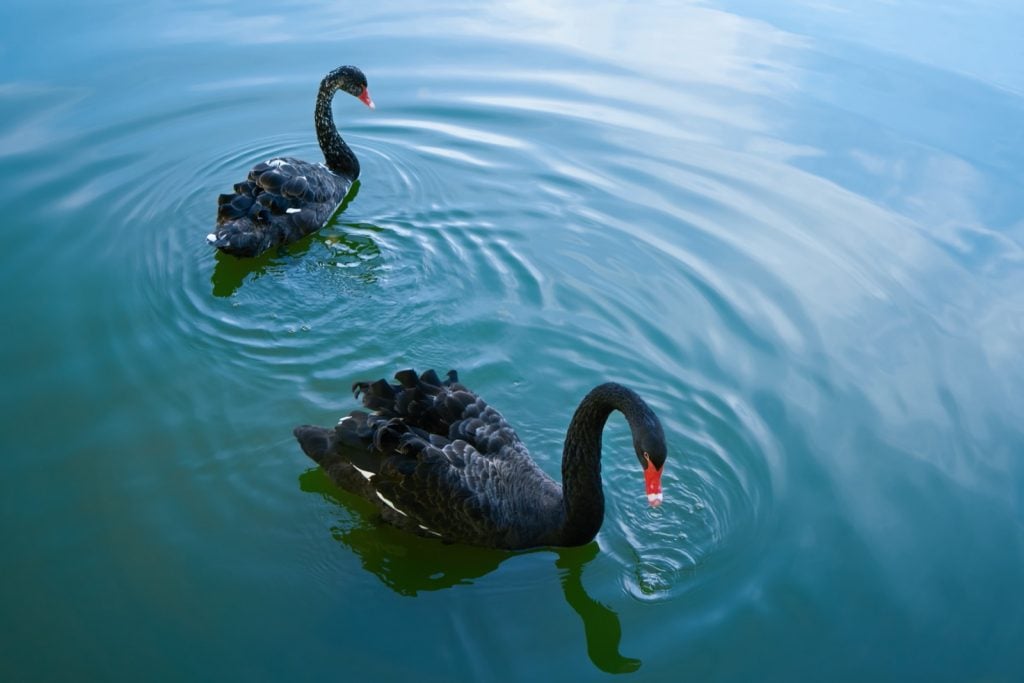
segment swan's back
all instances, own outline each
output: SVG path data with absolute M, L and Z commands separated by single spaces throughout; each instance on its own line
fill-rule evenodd
M 344 199 L 353 181 L 333 173 L 323 165 L 281 156 L 256 165 L 249 173 L 246 181 L 235 184 L 233 193 L 219 195 L 215 231 L 207 237 L 209 243 L 227 253 L 242 257 L 255 256 L 274 246 L 295 241 L 320 229 L 329 221 Z
M 500 413 L 459 382 L 453 371 L 444 382 L 432 370 L 419 375 L 410 370 L 397 373 L 395 386 L 384 380 L 354 385 L 368 411 L 354 411 L 331 430 L 307 426 L 298 427 L 294 432 L 307 455 L 320 464 L 336 484 L 375 503 L 387 522 L 417 533 L 438 536 L 449 541 L 504 548 L 524 548 L 550 543 L 561 521 L 561 488 L 536 466 L 522 442 Z

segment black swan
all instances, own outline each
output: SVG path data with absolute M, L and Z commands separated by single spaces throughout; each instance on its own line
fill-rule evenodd
M 317 136 L 326 163 L 312 163 L 289 157 L 277 157 L 258 164 L 249 172 L 247 180 L 234 186 L 234 193 L 219 196 L 215 231 L 207 236 L 207 241 L 222 251 L 240 257 L 254 257 L 275 246 L 290 243 L 322 228 L 332 216 L 346 196 L 360 169 L 356 156 L 339 134 L 333 120 L 331 105 L 335 91 L 340 89 L 356 97 L 373 110 L 374 104 L 369 93 L 365 76 L 357 67 L 342 66 L 326 75 L 321 82 L 316 101 L 314 118 Z
M 395 374 L 399 384 L 357 382 L 352 389 L 370 412 L 354 411 L 331 429 L 302 425 L 293 430 L 304 452 L 321 466 L 337 485 L 376 504 L 384 520 L 404 530 L 453 542 L 504 549 L 584 545 L 595 537 L 604 519 L 604 502 L 600 469 L 602 430 L 612 410 L 622 411 L 632 431 L 634 450 L 645 475 L 647 499 L 653 507 L 662 503 L 661 476 L 667 453 L 659 418 L 635 392 L 614 382 L 598 385 L 581 401 L 568 428 L 563 451 L 561 487 L 542 471 L 502 415 L 459 382 L 454 370 L 442 381 L 432 369 L 420 375 L 410 369 Z

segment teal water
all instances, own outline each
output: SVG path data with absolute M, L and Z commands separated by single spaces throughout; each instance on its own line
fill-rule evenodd
M 71 4 L 10 0 L 0 23 L 0 169 L 4 207 L 3 457 L 0 461 L 0 676 L 5 680 L 603 680 L 617 673 L 649 681 L 1019 681 L 1024 674 L 1024 248 L 1024 12 L 1017 3 L 886 2 L 496 3 L 333 3 L 108 2 Z M 592 385 L 611 379 L 633 386 L 660 414 L 671 446 L 663 508 L 647 509 L 624 422 L 614 418 L 605 435 L 607 518 L 595 543 L 581 549 L 510 554 L 444 545 L 378 526 L 367 506 L 332 487 L 296 447 L 290 429 L 301 422 L 328 424 L 356 406 L 347 388 L 405 367 L 452 368 L 514 424 L 545 471 L 558 475 L 562 435 L 577 402 Z M 218 195 L 271 154 L 318 158 L 311 112 L 318 79 L 343 62 L 365 70 L 378 110 L 338 97 L 335 118 L 363 164 L 362 182 L 334 223 L 312 238 L 247 263 L 216 255 L 205 245 Z

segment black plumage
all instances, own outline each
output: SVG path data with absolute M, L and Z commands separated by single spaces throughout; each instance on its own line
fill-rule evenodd
M 419 376 L 413 369 L 396 373 L 397 385 L 383 380 L 356 383 L 353 388 L 367 410 L 354 411 L 331 429 L 302 425 L 293 431 L 305 453 L 322 467 L 337 485 L 374 503 L 388 523 L 418 534 L 438 537 L 446 541 L 508 549 L 585 544 L 594 538 L 603 521 L 604 503 L 600 472 L 601 432 L 612 409 L 623 412 L 632 431 L 634 450 L 647 479 L 648 498 L 653 506 L 661 502 L 660 478 L 667 452 L 659 419 L 637 394 L 617 383 L 598 385 L 581 401 L 567 430 L 562 463 L 563 485 L 556 483 L 535 464 L 524 444 L 500 413 L 459 382 L 454 370 L 442 381 L 432 369 Z
M 208 242 L 222 251 L 241 257 L 257 256 L 270 248 L 292 242 L 320 229 L 328 222 L 343 201 L 360 171 L 358 159 L 341 137 L 334 123 L 330 107 L 334 94 L 339 89 L 357 97 L 370 107 L 374 107 L 368 91 L 365 77 L 357 67 L 343 66 L 329 73 L 321 82 L 316 101 L 314 118 L 318 141 L 325 157 L 325 163 L 312 163 L 289 157 L 277 157 L 258 164 L 250 171 L 246 181 L 234 184 L 234 193 L 219 195 L 215 230 L 207 236 Z

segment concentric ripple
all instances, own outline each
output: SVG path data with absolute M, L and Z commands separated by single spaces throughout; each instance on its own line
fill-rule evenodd
M 641 679 L 805 680 L 1008 679 L 1020 671 L 1021 557 L 1022 254 L 1020 13 L 1012 3 L 820 3 L 207 3 L 105 4 L 102 22 L 87 2 L 52 7 L 16 0 L 3 40 L 6 73 L 0 87 L 0 169 L 7 195 L 1 275 L 9 306 L 5 344 L 4 601 L 15 678 L 127 678 L 158 670 L 180 679 L 301 670 L 311 677 L 344 669 L 352 680 L 523 680 L 639 670 Z M 580 549 L 503 554 L 455 547 L 385 529 L 366 506 L 334 489 L 293 442 L 296 423 L 329 424 L 358 405 L 349 387 L 408 367 L 452 369 L 507 417 L 545 471 L 559 477 L 564 432 L 578 402 L 595 384 L 615 380 L 636 389 L 662 418 L 669 448 L 662 507 L 650 509 L 626 424 L 614 414 L 604 435 L 605 521 L 595 543 Z M 340 129 L 361 160 L 362 178 L 333 222 L 311 237 L 251 261 L 218 255 L 205 244 L 219 195 L 271 155 L 319 159 L 311 118 L 317 80 L 343 61 L 366 71 L 377 110 L 342 96 L 333 104 Z
M 114 334 L 114 347 L 127 358 L 140 343 L 170 366 L 193 363 L 216 398 L 194 409 L 208 421 L 230 421 L 233 430 L 273 433 L 270 448 L 292 451 L 286 423 L 270 432 L 267 414 L 287 410 L 287 424 L 303 420 L 327 423 L 356 406 L 348 392 L 353 380 L 388 376 L 401 367 L 457 368 L 465 381 L 510 417 L 544 468 L 557 477 L 561 440 L 572 406 L 593 384 L 610 379 L 627 383 L 647 398 L 662 417 L 671 444 L 664 506 L 647 509 L 627 433 L 613 420 L 606 438 L 607 521 L 599 541 L 615 561 L 622 592 L 641 601 L 667 601 L 715 579 L 732 561 L 760 548 L 788 474 L 777 444 L 744 386 L 770 386 L 781 378 L 763 369 L 789 365 L 784 377 L 814 403 L 832 383 L 825 347 L 837 332 L 807 289 L 826 280 L 850 300 L 903 291 L 907 285 L 886 255 L 866 253 L 842 235 L 851 219 L 831 215 L 828 231 L 808 227 L 807 176 L 715 145 L 714 127 L 692 134 L 679 124 L 654 125 L 659 110 L 637 113 L 621 87 L 631 76 L 582 59 L 575 74 L 535 74 L 465 66 L 447 73 L 443 88 L 426 84 L 393 102 L 379 95 L 375 114 L 335 103 L 339 126 L 361 160 L 362 176 L 333 222 L 312 237 L 252 260 L 215 254 L 205 243 L 218 196 L 258 161 L 279 154 L 318 159 L 313 131 L 281 114 L 269 133 L 266 114 L 252 115 L 247 83 L 238 83 L 228 99 L 216 88 L 197 90 L 192 102 L 148 120 L 130 120 L 92 132 L 93 153 L 82 154 L 68 172 L 83 182 L 67 191 L 64 205 L 89 206 L 112 225 L 103 258 L 122 262 L 135 273 L 133 291 L 114 306 L 111 328 L 130 318 L 138 335 Z M 135 144 L 171 121 L 183 139 L 200 129 L 232 131 L 221 144 L 177 150 Z M 239 486 L 235 496 L 262 504 L 288 495 L 293 483 L 276 479 Z M 867 209 L 831 187 L 813 187 L 851 215 L 864 216 Z M 247 456 L 213 437 L 206 446 L 227 460 Z M 145 366 L 126 368 L 140 388 L 149 382 Z M 193 400 L 185 386 L 164 390 L 182 404 Z M 250 411 L 232 412 L 234 395 L 249 395 Z
M 327 423 L 356 406 L 348 392 L 353 380 L 389 376 L 402 366 L 458 368 L 466 382 L 508 415 L 548 472 L 557 477 L 561 439 L 572 407 L 591 386 L 608 378 L 628 383 L 656 406 L 669 434 L 671 458 L 665 478 L 666 504 L 653 512 L 644 505 L 638 473 L 624 429 L 613 422 L 606 440 L 607 522 L 599 540 L 618 564 L 622 591 L 641 600 L 669 600 L 708 577 L 703 569 L 757 539 L 784 475 L 771 455 L 776 447 L 753 409 L 731 388 L 724 349 L 753 342 L 768 357 L 817 342 L 785 333 L 793 328 L 814 335 L 802 309 L 758 256 L 707 221 L 715 213 L 740 226 L 756 219 L 728 196 L 729 184 L 742 182 L 695 158 L 679 161 L 670 147 L 640 155 L 649 119 L 615 114 L 628 102 L 609 98 L 598 107 L 575 107 L 590 88 L 562 78 L 535 82 L 518 72 L 504 80 L 505 86 L 545 92 L 543 99 L 466 95 L 442 105 L 432 100 L 379 101 L 376 114 L 349 111 L 348 102 L 335 103 L 339 126 L 361 160 L 363 176 L 332 223 L 308 239 L 248 261 L 213 252 L 205 243 L 218 196 L 258 161 L 278 154 L 318 158 L 312 131 L 282 119 L 279 133 L 244 127 L 251 98 L 241 91 L 236 102 L 202 89 L 191 104 L 153 119 L 111 126 L 94 137 L 106 149 L 130 148 L 138 137 L 175 119 L 187 133 L 199 127 L 233 131 L 225 143 L 169 153 L 145 147 L 72 170 L 93 181 L 69 192 L 69 201 L 86 202 L 112 223 L 106 258 L 121 261 L 135 274 L 133 289 L 115 303 L 109 323 L 113 330 L 130 321 L 134 334 L 112 334 L 117 354 L 128 358 L 140 343 L 169 367 L 192 364 L 211 394 L 198 402 L 186 385 L 164 387 L 164 399 L 187 405 L 207 423 L 230 423 L 232 432 L 266 433 L 271 442 L 259 452 L 285 451 L 304 467 L 287 434 L 299 420 Z M 258 483 L 229 477 L 236 499 L 262 506 L 287 496 L 295 483 L 279 475 Z M 220 454 L 202 469 L 211 477 L 233 460 L 254 456 L 209 435 L 200 448 Z M 781 292 L 768 329 L 747 298 L 767 282 Z M 466 69 L 449 75 L 445 85 L 462 93 L 486 88 L 491 74 Z M 711 259 L 746 260 L 750 280 L 724 282 Z M 136 387 L 151 382 L 146 366 L 124 366 Z M 708 330 L 693 330 L 688 310 L 717 322 Z M 268 413 L 289 412 L 277 429 L 269 429 Z M 233 411 L 235 396 L 248 396 L 249 410 Z M 619 160 L 629 154 L 641 162 L 627 168 Z M 567 150 L 595 149 L 583 158 Z

